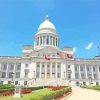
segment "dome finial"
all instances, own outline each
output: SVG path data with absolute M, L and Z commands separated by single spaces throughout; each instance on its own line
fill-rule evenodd
M 45 20 L 48 20 L 49 19 L 48 15 L 46 15 Z

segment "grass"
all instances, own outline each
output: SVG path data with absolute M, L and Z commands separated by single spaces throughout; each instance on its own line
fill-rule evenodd
M 0 96 L 0 100 L 29 100 L 33 97 L 39 97 L 39 95 L 45 95 L 51 92 L 54 92 L 51 90 L 46 88 L 44 89 L 34 91 L 30 94 L 26 94 L 22 95 L 24 97 L 18 98 L 14 98 L 13 96 L 1 97 Z
M 100 85 L 95 85 L 97 86 L 81 86 L 81 88 L 84 88 L 96 90 L 100 91 Z
M 51 100 L 53 98 L 57 98 L 58 96 L 62 96 L 64 92 L 65 93 L 66 91 L 66 93 L 70 91 L 71 91 L 71 87 L 64 87 L 66 88 L 54 91 L 48 88 L 40 89 L 41 90 L 36 90 L 29 94 L 25 94 L 21 96 L 23 97 L 19 98 L 16 98 L 12 96 L 2 97 L 0 97 L 0 100 Z

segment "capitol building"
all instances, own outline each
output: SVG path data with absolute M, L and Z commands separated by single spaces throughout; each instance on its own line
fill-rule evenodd
M 84 85 L 88 85 L 92 84 L 95 85 L 99 85 L 100 83 L 100 56 L 97 56 L 91 59 L 87 59 L 77 58 L 74 57 L 74 51 L 72 47 L 64 47 L 63 49 L 59 48 L 59 33 L 58 33 L 56 28 L 53 23 L 49 20 L 48 16 L 46 16 L 45 20 L 41 23 L 34 37 L 34 46 L 32 45 L 24 45 L 22 51 L 22 56 L 0 56 L 0 83 L 4 84 L 8 84 L 12 82 L 16 85 L 19 84 L 25 85 L 27 86 L 54 85 L 77 85 L 81 84 Z

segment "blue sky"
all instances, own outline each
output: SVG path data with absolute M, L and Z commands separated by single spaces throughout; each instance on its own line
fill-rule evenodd
M 60 48 L 62 48 L 65 46 L 69 46 L 74 48 L 75 50 L 75 57 L 84 58 L 92 58 L 98 54 L 98 50 L 97 49 L 98 45 L 100 45 L 100 1 L 98 0 L 0 0 L 0 55 L 3 56 L 21 56 L 22 54 L 22 49 L 23 45 L 33 45 L 34 37 L 38 27 L 44 19 L 46 14 L 48 14 L 50 19 L 54 24 L 55 25 L 57 30 L 60 37 Z

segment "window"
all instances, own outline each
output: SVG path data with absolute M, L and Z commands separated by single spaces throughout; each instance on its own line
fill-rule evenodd
M 70 68 L 70 65 L 68 65 L 68 68 Z
M 29 72 L 25 71 L 25 76 L 23 77 L 27 78 L 28 77 L 28 73 Z
M 68 79 L 70 79 L 71 78 L 71 74 L 68 74 Z
M 75 65 L 75 70 L 76 72 L 79 71 L 79 66 L 77 65 Z
M 4 69 L 4 72 L 7 68 L 7 63 L 3 63 L 5 64 L 1 64 L 2 68 L 3 71 Z
M 29 65 L 30 64 L 25 64 L 25 67 L 28 67 Z
M 46 39 L 46 44 L 49 44 L 49 36 L 47 36 Z
M 99 82 L 96 82 L 96 85 L 99 85 Z
M 80 65 L 80 71 L 84 71 L 85 66 L 84 65 Z
M 83 71 L 83 66 L 80 66 L 80 70 Z
M 18 81 L 15 81 L 15 85 L 19 84 L 18 83 Z
M 36 72 L 36 78 L 39 78 L 39 72 Z
M 40 64 L 41 63 L 37 62 L 36 69 L 36 78 L 39 78 L 40 70 Z
M 81 73 L 81 78 L 84 79 L 85 79 L 85 74 L 83 73 Z
M 57 78 L 60 78 L 61 77 L 61 73 L 57 73 Z
M 42 66 L 41 73 L 45 73 L 45 67 L 43 63 Z
M 75 73 L 75 79 L 79 79 L 79 74 L 77 73 Z
M 96 70 L 95 66 L 94 68 L 93 66 L 93 72 L 97 71 Z
M 97 74 L 94 74 L 94 79 L 97 79 Z
M 12 76 L 12 72 L 9 72 L 9 78 L 10 78 L 14 77 Z
M 89 66 L 87 66 L 87 71 L 90 71 Z
M 8 81 L 8 84 L 11 84 L 11 81 Z
M 20 78 L 20 72 L 16 72 L 16 78 Z
M 42 43 L 42 37 L 40 37 L 40 46 Z
M 14 70 L 14 64 L 9 64 L 9 70 Z
M 50 73 L 50 66 L 51 65 L 47 64 L 47 73 Z
M 56 69 L 55 68 L 55 64 L 52 64 L 52 73 L 55 73 Z
M 21 68 L 21 63 L 17 63 L 16 66 L 16 70 L 20 70 Z
M 2 78 L 6 78 L 6 72 L 2 72 Z
M 24 85 L 27 85 L 27 81 L 24 81 Z
M 52 45 L 52 36 L 50 36 L 50 45 Z

